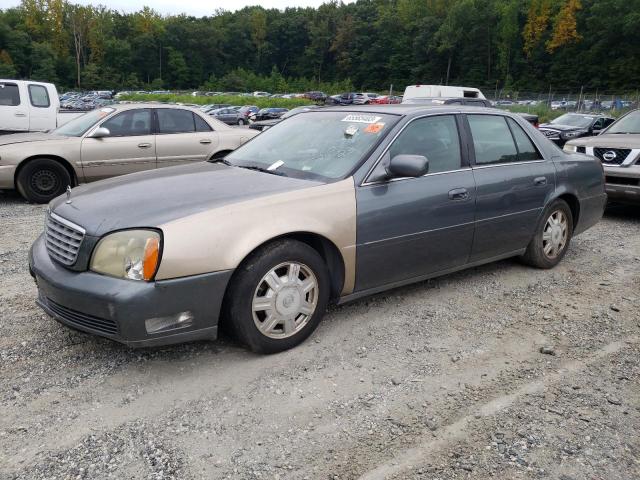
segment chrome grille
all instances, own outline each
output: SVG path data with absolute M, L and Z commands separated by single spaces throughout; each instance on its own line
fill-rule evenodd
M 623 163 L 630 153 L 632 149 L 606 148 L 596 147 L 593 154 L 605 164 L 620 165 Z
M 79 249 L 84 237 L 85 233 L 84 229 L 50 212 L 46 214 L 45 227 L 45 237 L 47 250 L 51 258 L 65 265 L 69 266 L 73 265 L 76 261 Z

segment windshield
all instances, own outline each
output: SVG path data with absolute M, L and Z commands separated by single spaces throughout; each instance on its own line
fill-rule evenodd
M 273 172 L 304 179 L 337 179 L 343 177 L 353 169 L 377 142 L 382 137 L 389 131 L 398 118 L 397 116 L 377 113 L 337 112 L 317 112 L 311 111 L 301 115 L 296 115 L 262 133 L 226 157 L 226 161 L 231 165 L 247 167 L 259 167 Z
M 632 112 L 621 118 L 615 122 L 604 132 L 608 134 L 612 133 L 621 134 L 621 133 L 628 134 L 640 134 L 640 109 Z
M 559 117 L 551 121 L 552 124 L 561 125 L 571 126 L 575 127 L 586 128 L 590 126 L 593 121 L 593 117 L 590 117 L 577 114 L 564 114 Z
M 51 132 L 54 134 L 59 135 L 79 137 L 81 136 L 92 127 L 100 120 L 113 113 L 116 110 L 112 108 L 101 108 L 101 109 L 88 112 L 72 120 Z

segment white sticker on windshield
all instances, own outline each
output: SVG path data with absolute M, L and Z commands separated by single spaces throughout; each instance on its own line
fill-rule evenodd
M 350 114 L 340 121 L 346 122 L 372 124 L 381 120 L 381 117 L 372 115 L 360 114 Z
M 267 170 L 272 171 L 276 170 L 278 168 L 283 165 L 284 165 L 284 161 L 280 160 L 278 160 L 268 167 Z
M 351 137 L 355 135 L 358 131 L 358 127 L 355 125 L 350 125 L 346 128 L 345 133 L 345 135 Z

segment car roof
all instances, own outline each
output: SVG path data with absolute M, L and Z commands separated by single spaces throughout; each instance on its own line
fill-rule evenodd
M 509 116 L 515 116 L 510 112 L 494 108 L 458 105 L 432 105 L 410 104 L 375 104 L 371 105 L 360 105 L 338 106 L 324 107 L 322 111 L 352 112 L 375 113 L 401 115 L 414 115 L 436 113 L 498 113 Z
M 198 108 L 190 106 L 173 104 L 169 104 L 153 102 L 142 102 L 140 103 L 126 103 L 114 104 L 103 107 L 104 108 L 113 108 L 118 111 L 122 111 L 140 108 L 159 108 L 180 109 L 184 109 L 192 111 L 202 113 Z M 225 106 L 220 108 L 226 108 Z

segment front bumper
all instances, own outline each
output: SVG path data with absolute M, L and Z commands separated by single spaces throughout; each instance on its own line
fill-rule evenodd
M 617 201 L 635 203 L 640 203 L 640 165 L 633 165 L 629 167 L 616 167 L 604 166 L 606 181 L 605 188 L 610 200 Z
M 38 286 L 38 305 L 59 322 L 74 329 L 102 336 L 133 347 L 159 346 L 203 339 L 215 339 L 217 335 L 218 321 L 225 291 L 232 271 L 223 271 L 175 279 L 152 282 L 133 281 L 115 278 L 88 271 L 76 272 L 66 269 L 49 258 L 42 235 L 36 241 L 30 251 L 29 266 Z M 145 326 L 146 319 L 173 317 L 183 312 L 190 312 L 193 320 L 190 326 L 153 333 L 148 333 Z

